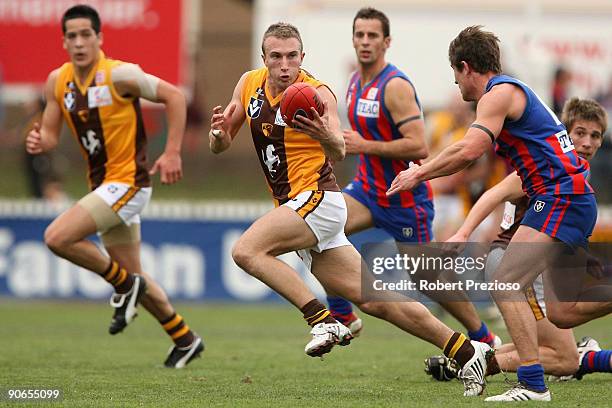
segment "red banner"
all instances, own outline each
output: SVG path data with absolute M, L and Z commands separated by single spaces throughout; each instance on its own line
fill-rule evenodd
M 146 71 L 175 84 L 181 84 L 183 79 L 182 64 L 183 60 L 182 27 L 182 0 L 0 0 L 0 67 L 4 84 L 39 84 L 44 82 L 49 72 L 69 59 L 62 45 L 61 17 L 68 8 L 77 3 L 88 3 L 98 10 L 102 22 L 103 42 L 102 48 L 107 56 L 116 59 L 137 63 Z

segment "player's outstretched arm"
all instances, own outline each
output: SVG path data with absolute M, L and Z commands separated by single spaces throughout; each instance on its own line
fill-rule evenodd
M 425 127 L 422 113 L 417 103 L 414 89 L 409 82 L 401 78 L 393 78 L 385 86 L 384 102 L 390 112 L 393 123 L 397 126 L 403 138 L 387 142 L 367 140 L 362 138 L 358 133 L 352 130 L 344 130 L 344 137 L 348 154 L 368 154 L 393 159 L 398 159 L 407 161 L 424 159 L 429 155 L 425 137 Z
M 26 137 L 26 151 L 31 154 L 39 154 L 51 150 L 58 145 L 61 130 L 62 116 L 61 109 L 54 95 L 55 86 L 58 74 L 58 70 L 54 70 L 49 74 L 44 90 L 44 95 L 46 103 L 42 118 L 42 124 L 36 123 Z
M 495 89 L 485 94 L 478 103 L 476 120 L 468 130 L 463 139 L 449 146 L 443 150 L 434 158 L 421 166 L 413 166 L 397 175 L 386 195 L 391 195 L 414 188 L 418 184 L 424 181 L 456 173 L 466 167 L 485 153 L 501 130 L 505 119 L 512 103 L 512 92 L 507 88 Z
M 346 153 L 344 140 L 340 126 L 340 121 L 337 110 L 337 104 L 336 99 L 330 89 L 325 86 L 320 86 L 317 90 L 323 99 L 324 107 L 324 112 L 323 117 L 319 115 L 315 108 L 311 107 L 313 119 L 311 120 L 305 116 L 299 115 L 293 120 L 294 126 L 314 139 L 320 142 L 326 156 L 330 159 L 336 161 L 340 161 L 344 159 Z
M 234 138 L 237 134 L 240 128 L 246 119 L 246 115 L 241 98 L 243 88 L 249 73 L 247 71 L 239 80 L 233 92 L 231 100 L 224 110 L 221 106 L 214 106 L 211 118 L 211 128 L 209 132 L 209 146 L 211 151 L 216 154 L 223 152 L 229 148 Z
M 511 201 L 526 195 L 522 189 L 522 183 L 520 178 L 516 172 L 513 172 L 492 188 L 483 193 L 471 209 L 468 214 L 464 222 L 455 235 L 448 239 L 447 242 L 465 242 L 476 228 L 480 225 L 489 214 L 493 213 L 498 206 L 507 201 Z

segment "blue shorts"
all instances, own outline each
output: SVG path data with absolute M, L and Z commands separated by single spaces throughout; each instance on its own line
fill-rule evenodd
M 580 246 L 586 247 L 588 240 L 594 228 L 597 217 L 597 204 L 594 194 L 586 194 L 582 195 L 562 195 L 558 196 L 540 195 L 530 198 L 529 206 L 521 222 L 522 225 L 526 225 L 557 239 L 574 248 Z
M 353 181 L 343 189 L 343 192 L 352 197 L 369 209 L 376 227 L 382 229 L 392 236 L 396 242 L 426 243 L 433 240 L 432 224 L 435 212 L 432 201 L 428 200 L 411 207 L 382 207 L 377 203 L 375 198 L 370 196 L 363 189 L 363 184 L 358 181 Z

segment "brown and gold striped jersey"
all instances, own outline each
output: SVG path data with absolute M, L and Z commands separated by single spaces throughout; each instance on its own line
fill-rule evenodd
M 281 116 L 279 107 L 282 93 L 273 98 L 267 86 L 268 72 L 267 68 L 262 68 L 248 73 L 247 77 L 241 92 L 241 98 L 246 114 L 253 140 L 254 146 L 271 192 L 277 206 L 305 191 L 323 190 L 330 191 L 340 191 L 337 185 L 332 166 L 319 142 L 305 134 L 287 126 Z M 325 85 L 302 70 L 296 82 L 305 82 L 317 88 Z
M 64 117 L 81 148 L 82 152 L 88 163 L 88 180 L 91 191 L 106 182 L 120 182 L 136 187 L 146 187 L 150 185 L 150 180 L 146 166 L 146 137 L 138 98 L 127 98 L 119 95 L 112 82 L 111 70 L 124 62 L 107 58 L 101 51 L 99 61 L 89 74 L 84 84 L 80 83 L 79 79 L 75 74 L 73 64 L 69 62 L 64 64 L 59 70 L 55 88 L 55 97 L 62 110 Z

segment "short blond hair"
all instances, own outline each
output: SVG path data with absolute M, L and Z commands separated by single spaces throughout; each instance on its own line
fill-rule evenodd
M 287 23 L 280 22 L 270 25 L 264 34 L 262 41 L 262 52 L 265 57 L 265 50 L 264 46 L 265 40 L 269 37 L 273 37 L 283 39 L 295 38 L 299 41 L 300 47 L 300 52 L 304 51 L 303 50 L 303 45 L 302 40 L 300 34 L 298 30 L 294 25 Z

